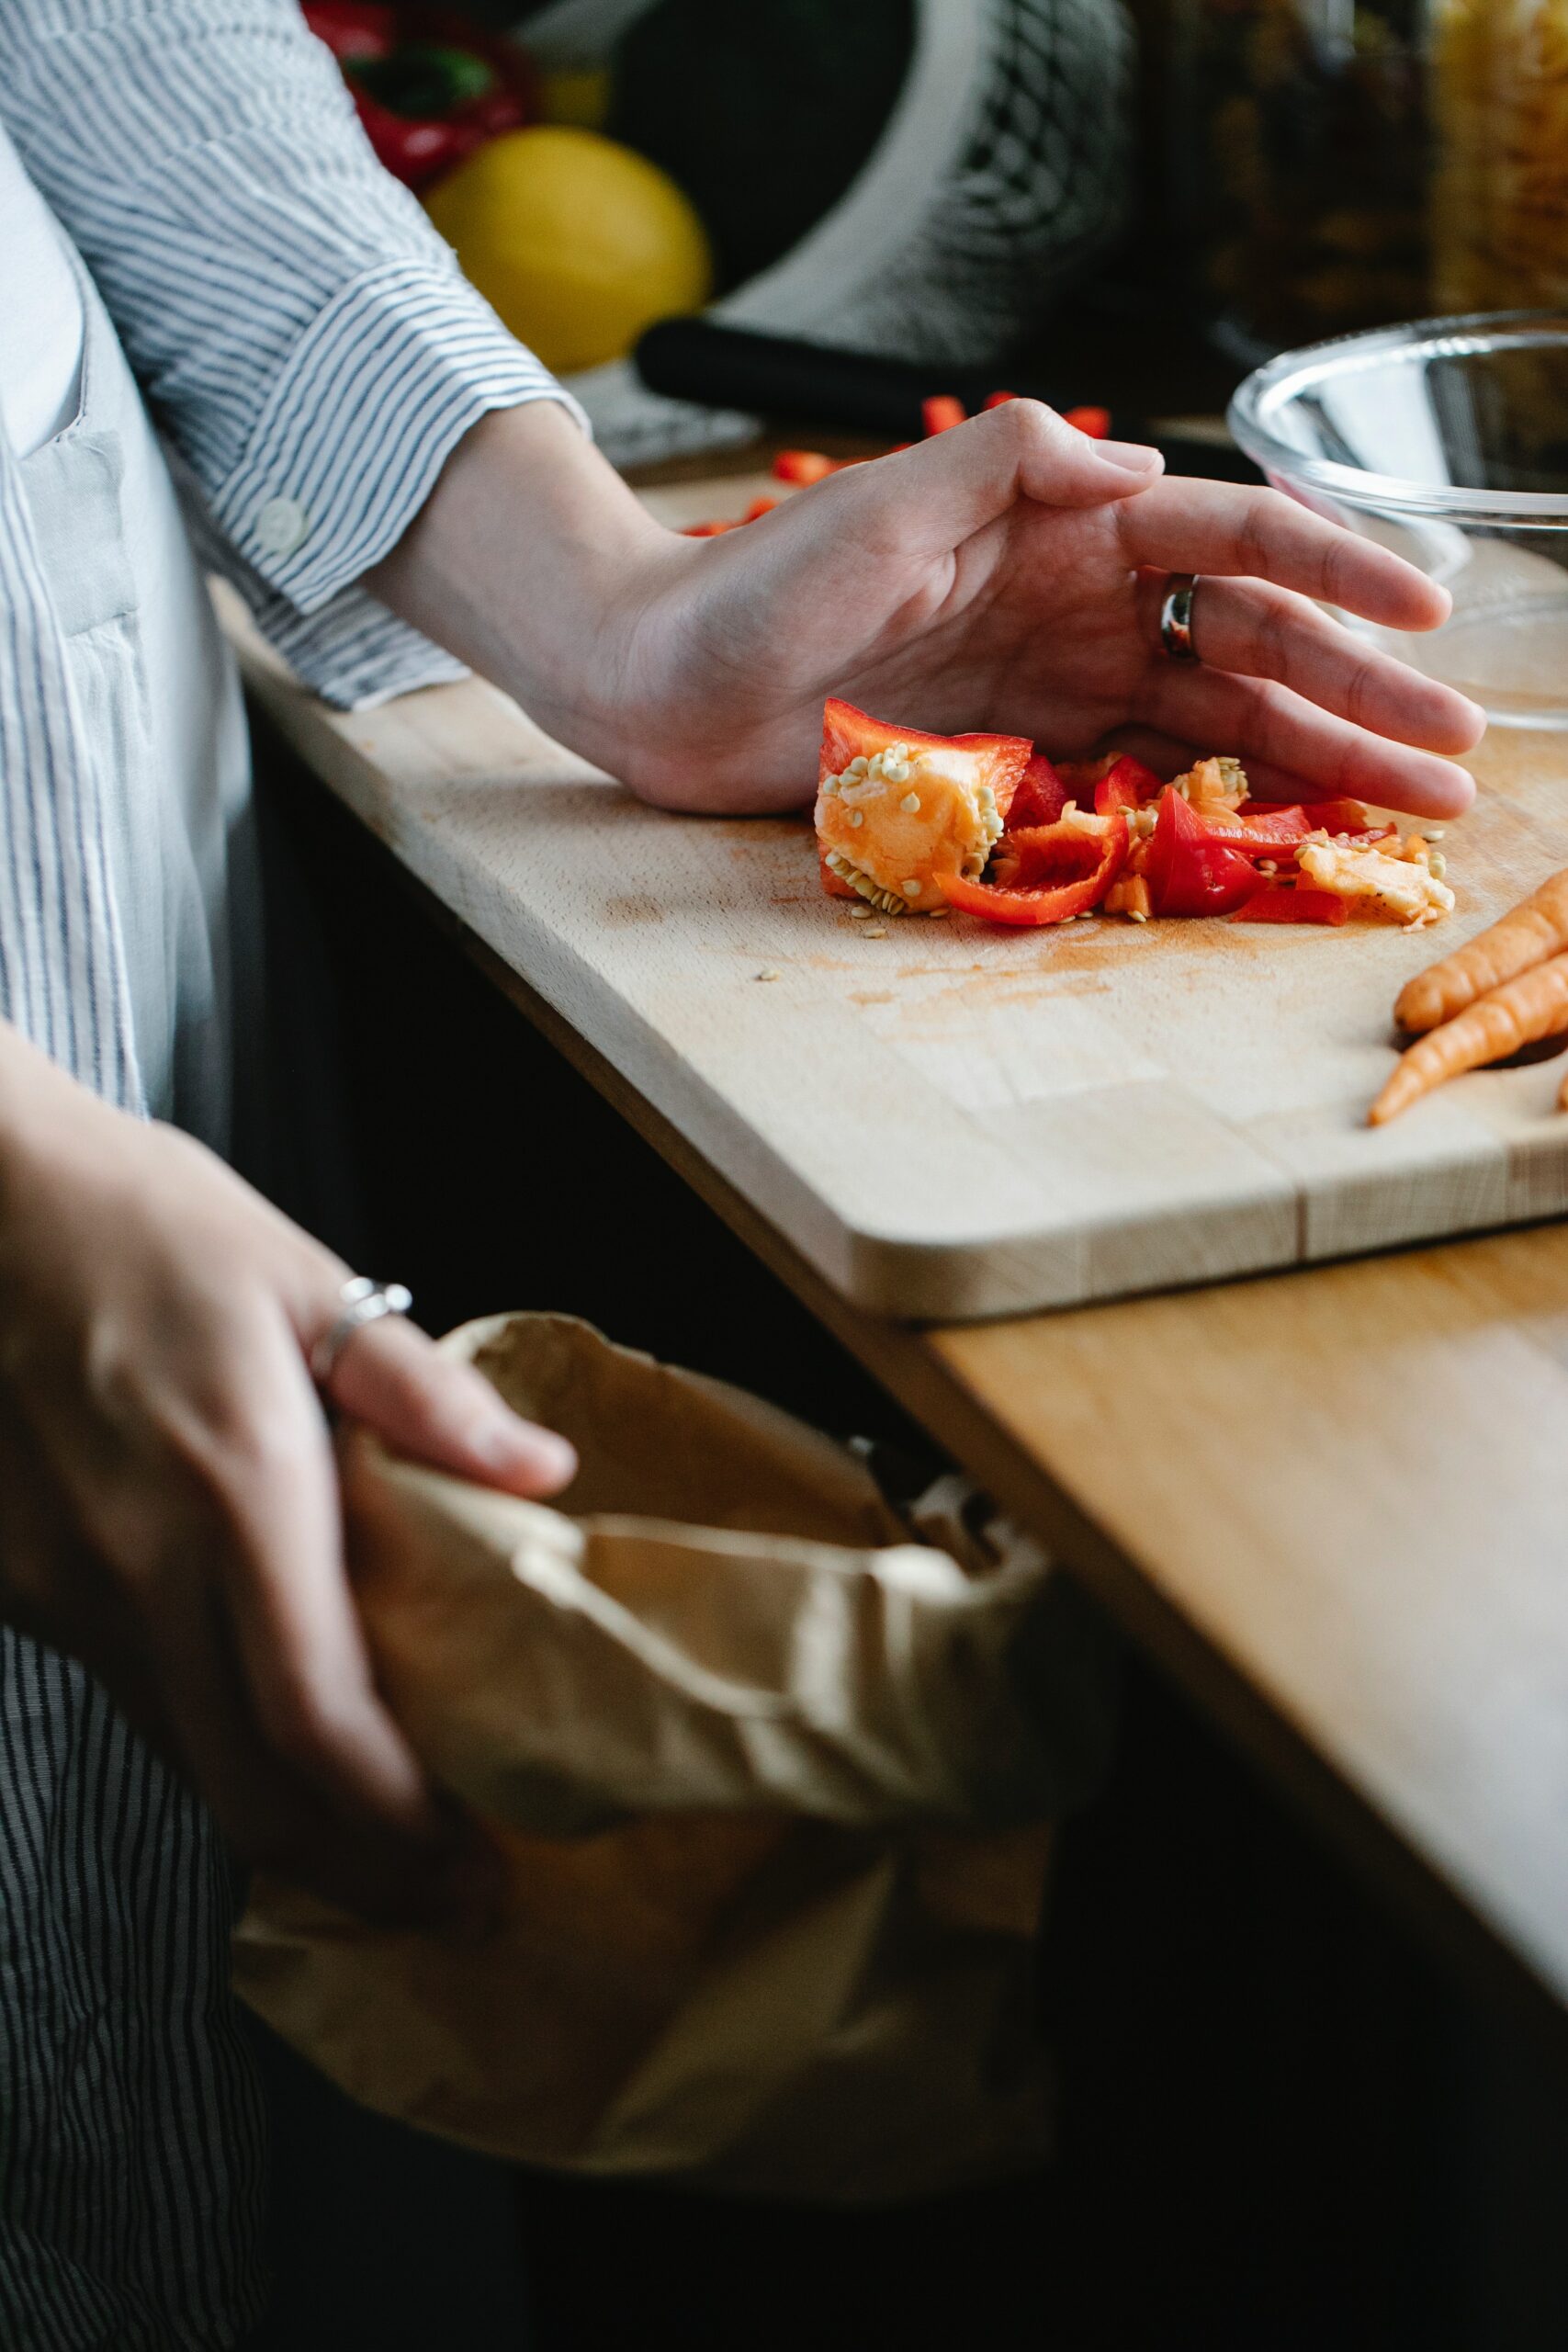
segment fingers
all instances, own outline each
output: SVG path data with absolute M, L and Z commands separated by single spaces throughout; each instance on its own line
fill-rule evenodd
M 198 1500 L 187 1530 L 171 1530 L 163 1567 L 146 1599 L 166 1697 L 197 1777 L 220 1817 L 248 1853 L 360 1906 L 439 1905 L 438 1881 L 450 1854 L 450 1831 L 412 1750 L 379 1700 L 344 1569 L 339 1495 L 330 1437 L 294 1333 L 279 1308 L 235 1323 L 211 1385 L 224 1405 L 185 1431 L 178 1452 L 194 1473 Z
M 1303 797 L 1349 796 L 1430 819 L 1461 815 L 1474 797 L 1474 783 L 1464 770 L 1446 761 L 1373 735 L 1274 683 L 1230 675 L 1203 667 L 1166 666 L 1145 716 L 1156 729 L 1186 741 L 1224 747 L 1240 757 L 1259 797 Z
M 1459 753 L 1472 749 L 1485 729 L 1485 714 L 1466 697 L 1359 638 L 1303 597 L 1262 581 L 1204 577 L 1193 605 L 1193 642 L 1201 660 L 1211 668 L 1279 682 L 1304 698 L 1377 734 L 1434 752 Z M 1150 605 L 1150 636 L 1155 633 L 1164 577 L 1156 575 L 1140 590 Z
M 1314 514 L 1279 492 L 1179 479 L 1153 483 L 1145 494 L 1123 506 L 1119 517 L 1122 541 L 1133 561 L 1171 571 L 1254 577 L 1336 605 L 1384 627 L 1418 631 L 1439 627 L 1452 609 L 1448 593 L 1390 551 Z
M 419 1329 L 397 1317 L 386 1317 L 355 1334 L 340 1356 L 330 1383 L 332 1399 L 341 1411 L 367 1424 L 397 1451 L 418 1461 L 520 1496 L 541 1497 L 559 1492 L 576 1474 L 576 1454 L 564 1438 L 518 1418 L 474 1367 L 446 1357 Z
M 845 508 L 845 526 L 889 539 L 908 556 L 949 551 L 1006 514 L 1022 498 L 1066 509 L 1128 499 L 1158 477 L 1163 462 L 1157 450 L 1135 445 L 1092 440 L 1042 403 L 1020 398 L 908 449 L 833 477 L 811 496 L 834 495 Z

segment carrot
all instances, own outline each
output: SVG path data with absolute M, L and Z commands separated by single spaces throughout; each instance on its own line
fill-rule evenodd
M 1368 1114 L 1371 1125 L 1385 1124 L 1448 1079 L 1509 1056 L 1523 1046 L 1568 1029 L 1568 954 L 1560 953 L 1477 999 L 1451 1021 L 1425 1036 L 1406 1051 Z
M 1396 1001 L 1395 1020 L 1407 1032 L 1423 1033 L 1436 1028 L 1483 995 L 1568 946 L 1568 868 L 1551 876 L 1536 892 L 1491 927 L 1406 984 Z

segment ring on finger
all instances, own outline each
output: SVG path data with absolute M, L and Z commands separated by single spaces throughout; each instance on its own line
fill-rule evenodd
M 317 1387 L 326 1387 L 348 1342 L 358 1330 L 388 1316 L 405 1316 L 412 1306 L 412 1292 L 400 1283 L 384 1283 L 367 1276 L 355 1276 L 344 1283 L 339 1294 L 339 1313 L 310 1351 L 309 1367 Z
M 1159 612 L 1158 629 L 1161 648 L 1167 658 L 1180 663 L 1196 663 L 1201 660 L 1193 639 L 1193 611 L 1199 576 L 1190 573 L 1171 573 Z

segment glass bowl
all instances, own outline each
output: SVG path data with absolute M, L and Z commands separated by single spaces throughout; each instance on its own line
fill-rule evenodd
M 1228 419 L 1235 441 L 1275 485 L 1314 509 L 1397 551 L 1450 590 L 1455 605 L 1450 621 L 1430 636 L 1414 637 L 1353 626 L 1481 704 L 1495 721 L 1517 727 L 1568 729 L 1568 311 L 1486 313 L 1431 320 L 1350 335 L 1286 353 L 1254 372 L 1235 394 Z

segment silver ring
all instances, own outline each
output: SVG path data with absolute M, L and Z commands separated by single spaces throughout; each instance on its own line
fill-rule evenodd
M 405 1316 L 412 1306 L 412 1292 L 400 1283 L 383 1283 L 365 1275 L 344 1282 L 340 1292 L 340 1313 L 310 1351 L 309 1369 L 319 1388 L 327 1385 L 350 1339 L 363 1328 L 388 1316 Z
M 1159 614 L 1159 633 L 1162 650 L 1168 658 L 1177 662 L 1196 663 L 1201 660 L 1193 640 L 1193 610 L 1198 577 L 1188 573 L 1171 574 Z

